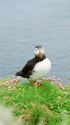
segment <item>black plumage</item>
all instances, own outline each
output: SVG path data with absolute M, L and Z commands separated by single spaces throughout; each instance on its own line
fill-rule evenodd
M 33 69 L 36 63 L 37 64 L 39 62 L 43 61 L 46 57 L 44 53 L 44 55 L 43 55 L 41 59 L 40 57 L 35 55 L 35 58 L 32 59 L 28 61 L 21 71 L 18 72 L 14 75 L 18 76 L 22 76 L 21 77 L 29 79 L 30 78 L 30 74 L 31 76 L 34 71 Z

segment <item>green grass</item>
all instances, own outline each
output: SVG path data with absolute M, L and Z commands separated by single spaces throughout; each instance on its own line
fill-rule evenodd
M 9 79 L 4 79 L 6 80 L 1 80 L 0 85 L 0 104 L 5 105 L 3 106 L 10 108 L 10 106 L 13 110 L 12 113 L 14 117 L 16 117 L 18 120 L 18 117 L 21 117 L 21 124 L 28 125 L 42 125 L 40 124 L 45 125 L 43 124 L 52 125 L 62 125 L 64 124 L 69 125 L 70 123 L 70 85 L 67 86 L 69 87 L 63 87 L 66 89 L 62 90 L 61 90 L 59 86 L 53 85 L 55 86 L 51 86 L 51 81 L 42 81 L 41 86 L 39 87 L 35 87 L 33 86 L 29 83 L 21 83 L 20 81 L 15 84 L 15 82 L 11 84 L 10 83 L 5 85 L 1 83 L 6 83 L 4 82 L 11 80 Z M 66 92 L 67 92 L 67 95 L 63 94 Z

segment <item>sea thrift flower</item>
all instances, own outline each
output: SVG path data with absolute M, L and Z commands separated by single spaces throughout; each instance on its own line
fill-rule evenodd
M 63 86 L 61 85 L 63 84 L 59 84 L 59 87 Z
M 20 81 L 21 80 L 18 76 L 17 80 Z
M 58 79 L 58 82 L 61 82 L 61 79 Z
M 44 79 L 48 81 L 50 79 L 46 78 Z
M 38 80 L 37 83 L 40 83 L 40 80 Z
M 9 83 L 12 84 L 14 82 L 11 80 L 9 80 Z
M 8 86 L 8 89 L 11 89 L 11 86 Z
M 2 83 L 2 85 L 5 85 L 7 83 Z
M 67 92 L 63 93 L 66 95 L 67 95 Z
M 7 82 L 6 80 L 6 84 L 9 84 L 8 80 Z
M 52 81 L 52 78 L 50 76 L 49 81 Z
M 18 82 L 17 78 L 16 80 L 16 84 Z
M 63 89 L 64 91 L 64 87 L 63 86 L 60 87 L 62 91 Z
M 53 83 L 55 80 L 56 79 L 52 79 Z
M 15 78 L 15 76 L 12 77 Z
M 14 86 L 13 89 L 16 89 Z
M 52 87 L 54 84 L 55 83 L 51 83 Z
M 46 80 L 46 78 L 42 78 L 41 80 Z
M 53 76 L 52 79 L 55 79 L 55 76 Z
M 13 86 L 14 85 L 9 86 L 12 88 Z
M 16 79 L 13 79 L 13 83 L 16 82 Z
M 13 84 L 16 85 L 16 83 Z
M 57 85 L 61 84 L 59 83 L 61 82 L 57 82 Z
M 61 97 L 59 95 L 58 99 L 61 100 Z
M 37 83 L 33 83 L 36 85 L 37 85 Z
M 70 76 L 68 79 L 70 80 Z

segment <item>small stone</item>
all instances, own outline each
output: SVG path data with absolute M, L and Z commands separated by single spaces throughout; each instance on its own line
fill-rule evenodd
M 45 120 L 45 125 L 47 125 L 47 122 Z
M 59 95 L 58 99 L 61 100 L 61 97 Z
M 12 91 L 12 89 L 9 89 L 9 91 Z
M 1 79 L 2 81 L 2 76 Z
M 22 88 L 19 88 L 19 92 L 21 89 Z
M 28 88 L 31 90 L 31 87 Z
M 24 87 L 23 90 L 24 92 Z
M 70 76 L 68 79 L 70 80 Z
M 52 90 L 52 94 L 54 91 L 55 90 Z

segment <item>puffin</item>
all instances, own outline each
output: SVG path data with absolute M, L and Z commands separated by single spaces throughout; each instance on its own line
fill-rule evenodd
M 40 81 L 39 83 L 36 81 L 40 80 L 47 75 L 51 68 L 51 61 L 45 56 L 45 52 L 43 46 L 36 46 L 34 49 L 34 51 L 35 57 L 28 61 L 22 69 L 22 70 L 17 72 L 15 75 L 16 76 L 21 76 L 23 78 L 27 78 L 33 86 L 37 86 L 37 87 L 41 85 Z

